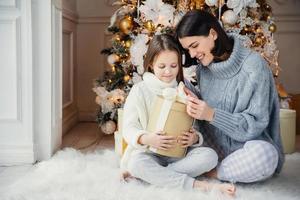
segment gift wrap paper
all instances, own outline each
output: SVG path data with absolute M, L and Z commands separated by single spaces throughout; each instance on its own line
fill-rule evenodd
M 153 104 L 151 112 L 149 117 L 149 121 L 147 129 L 148 132 L 155 134 L 156 131 L 163 130 L 166 135 L 171 135 L 177 138 L 181 135 L 185 131 L 189 131 L 192 126 L 193 122 L 193 118 L 188 115 L 186 111 L 186 104 L 177 101 L 171 102 L 171 106 L 168 113 L 164 112 L 164 107 L 170 105 L 170 103 L 161 96 L 157 96 Z M 150 147 L 149 149 L 154 152 L 158 154 L 170 157 L 175 157 L 180 158 L 185 156 L 186 152 L 186 148 L 181 147 L 177 139 L 177 141 L 174 148 L 167 150 L 168 151 L 156 149 Z M 161 123 L 162 116 L 167 114 L 166 123 Z

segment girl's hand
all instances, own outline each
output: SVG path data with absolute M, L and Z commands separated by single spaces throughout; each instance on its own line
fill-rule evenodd
M 214 116 L 214 109 L 209 106 L 208 105 L 206 102 L 201 100 L 196 97 L 196 98 L 189 95 L 188 94 L 187 112 L 190 116 L 196 119 L 201 120 L 212 121 Z
M 174 145 L 176 141 L 174 136 L 170 136 L 164 135 L 165 134 L 161 131 L 160 131 L 156 133 L 146 134 L 142 135 L 140 138 L 140 143 L 147 145 L 148 145 L 151 147 L 161 150 L 167 150 L 174 147 Z
M 179 142 L 181 145 L 181 146 L 185 148 L 190 146 L 196 143 L 199 139 L 199 137 L 196 132 L 195 129 L 191 128 L 188 132 L 182 132 L 184 133 L 180 136 L 179 137 Z

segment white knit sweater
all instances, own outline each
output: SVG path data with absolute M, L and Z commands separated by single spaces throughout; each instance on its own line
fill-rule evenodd
M 175 80 L 170 83 L 166 83 L 161 81 L 152 73 L 146 72 L 143 76 L 143 81 L 138 83 L 133 86 L 127 98 L 124 106 L 123 119 L 123 128 L 122 133 L 124 138 L 128 145 L 121 160 L 121 168 L 126 170 L 128 160 L 132 154 L 140 152 L 148 151 L 148 147 L 146 145 L 142 145 L 138 143 L 138 138 L 143 134 L 149 133 L 146 130 L 148 122 L 149 115 L 151 111 L 152 104 L 154 100 L 157 95 L 162 95 L 163 89 L 173 87 L 171 88 L 176 88 L 178 84 L 176 80 Z M 192 146 L 199 146 L 203 143 L 202 136 L 199 132 L 199 138 L 200 138 L 198 143 Z

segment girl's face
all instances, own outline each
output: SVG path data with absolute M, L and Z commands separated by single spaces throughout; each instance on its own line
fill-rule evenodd
M 207 66 L 213 61 L 214 57 L 212 53 L 211 52 L 214 47 L 215 43 L 216 38 L 217 40 L 217 35 L 215 31 L 211 29 L 211 30 L 208 36 L 189 36 L 178 39 L 184 49 L 188 50 L 191 57 L 192 58 L 196 58 L 202 65 Z
M 156 57 L 153 62 L 152 68 L 155 75 L 160 80 L 164 82 L 169 83 L 176 79 L 179 69 L 178 56 L 176 52 L 174 51 L 165 50 L 165 51 L 160 52 Z

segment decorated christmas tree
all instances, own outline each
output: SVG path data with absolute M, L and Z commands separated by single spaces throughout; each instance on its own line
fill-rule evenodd
M 103 79 L 96 80 L 93 90 L 97 94 L 96 98 L 96 102 L 99 106 L 99 110 L 97 116 L 97 121 L 101 127 L 102 131 L 107 134 L 111 134 L 115 131 L 117 118 L 117 109 L 123 106 L 126 97 L 132 85 L 142 80 L 143 68 L 143 59 L 147 49 L 147 44 L 155 34 L 169 33 L 172 34 L 177 24 L 186 12 L 193 9 L 200 9 L 209 12 L 218 18 L 220 22 L 228 33 L 235 33 L 239 34 L 244 46 L 251 48 L 260 53 L 268 62 L 276 80 L 280 70 L 278 63 L 278 50 L 273 35 L 276 30 L 271 6 L 264 0 L 163 0 L 118 0 L 114 4 L 120 7 L 111 18 L 111 23 L 107 30 L 113 34 L 111 41 L 111 47 L 103 49 L 101 53 L 106 54 L 110 70 L 106 72 Z M 184 69 L 185 77 L 194 82 L 194 67 Z M 278 86 L 280 98 L 285 99 L 288 95 Z

